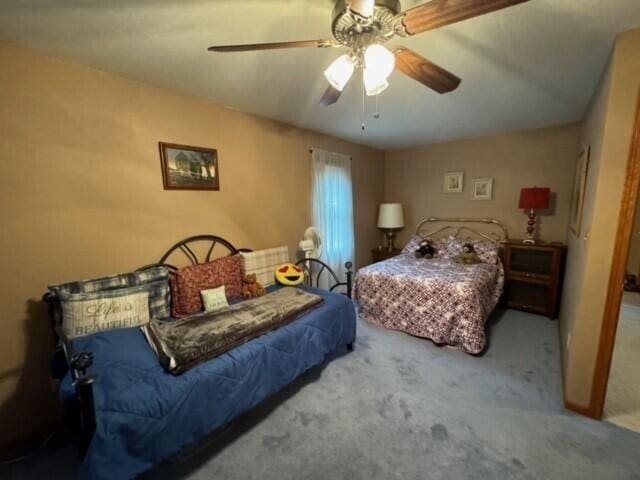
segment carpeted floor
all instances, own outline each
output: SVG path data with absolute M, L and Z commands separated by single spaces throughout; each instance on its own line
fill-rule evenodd
M 176 479 L 261 479 L 366 480 L 377 479 L 640 479 L 640 435 L 604 422 L 596 422 L 563 410 L 562 401 L 557 324 L 544 318 L 514 311 L 496 312 L 490 324 L 491 345 L 483 357 L 474 357 L 396 332 L 392 332 L 360 322 L 355 353 L 341 354 L 324 366 L 313 370 L 293 385 L 233 425 L 214 442 L 179 463 L 163 465 L 145 477 L 161 480 Z M 19 480 L 65 478 L 76 459 L 71 448 L 58 440 L 31 461 L 0 471 L 0 477 Z
M 604 412 L 604 418 L 613 423 L 640 433 L 640 293 L 625 291 L 621 307 L 610 373 Z

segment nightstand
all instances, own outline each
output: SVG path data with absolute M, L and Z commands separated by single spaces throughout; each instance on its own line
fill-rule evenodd
M 401 249 L 394 249 L 390 251 L 386 248 L 378 249 L 380 248 L 376 248 L 372 250 L 372 263 L 376 263 L 396 256 L 401 253 Z
M 559 308 L 566 253 L 566 246 L 559 244 L 525 244 L 520 241 L 513 240 L 506 243 L 504 247 L 505 286 L 504 291 L 504 301 L 507 307 L 544 315 L 552 319 L 557 318 Z

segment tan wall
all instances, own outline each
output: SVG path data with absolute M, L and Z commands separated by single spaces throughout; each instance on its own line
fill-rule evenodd
M 403 202 L 405 210 L 405 222 L 407 226 L 399 237 L 399 243 L 406 242 L 418 221 L 429 216 L 450 217 L 492 217 L 500 220 L 508 227 L 511 237 L 523 238 L 526 230 L 527 216 L 518 206 L 521 187 L 541 186 L 550 187 L 555 194 L 555 206 L 552 212 L 541 216 L 539 224 L 539 237 L 546 241 L 565 241 L 570 204 L 571 191 L 577 153 L 579 129 L 577 125 L 561 126 L 426 146 L 417 148 L 387 152 L 385 164 L 385 201 Z M 472 196 L 472 178 L 494 177 L 493 201 L 473 201 Z M 443 194 L 443 183 L 444 173 L 462 170 L 465 174 L 464 192 L 460 194 Z
M 2 216 L 0 239 L 3 273 L 0 277 L 2 335 L 0 341 L 0 445 L 27 436 L 47 422 L 53 403 L 47 379 L 48 354 L 51 337 L 41 297 L 48 284 L 131 270 L 158 259 L 165 249 L 180 238 L 203 232 L 221 235 L 240 247 L 258 248 L 287 244 L 293 252 L 310 220 L 311 161 L 309 147 L 318 147 L 352 155 L 354 184 L 357 263 L 368 262 L 369 252 L 379 241 L 374 219 L 383 193 L 383 152 L 227 109 L 197 99 L 142 84 L 73 64 L 57 61 L 23 49 L 0 45 L 0 86 L 0 196 Z M 220 161 L 221 192 L 163 191 L 157 143 L 163 141 L 217 148 Z
M 615 253 L 613 249 L 619 216 L 621 197 L 631 141 L 636 101 L 640 84 L 640 28 L 619 36 L 609 65 L 588 110 L 582 129 L 582 141 L 592 147 L 590 171 L 586 191 L 582 235 L 578 238 L 571 235 L 569 241 L 568 266 L 561 312 L 561 339 L 563 343 L 563 363 L 566 400 L 582 407 L 589 407 L 595 364 L 602 323 L 608 281 L 613 257 Z

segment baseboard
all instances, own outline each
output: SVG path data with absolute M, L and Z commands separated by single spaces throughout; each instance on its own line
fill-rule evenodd
M 565 408 L 569 410 L 584 416 L 591 418 L 595 420 L 600 420 L 591 407 L 591 406 L 587 407 L 581 406 L 567 400 L 564 401 Z

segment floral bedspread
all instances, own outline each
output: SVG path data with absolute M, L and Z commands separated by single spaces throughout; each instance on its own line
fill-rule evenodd
M 402 254 L 396 257 L 360 269 L 356 277 L 353 297 L 358 305 L 361 318 L 384 327 L 431 339 L 434 343 L 451 345 L 472 354 L 480 354 L 486 345 L 485 321 L 496 305 L 502 293 L 504 282 L 504 271 L 501 263 L 495 264 L 482 263 L 474 265 L 461 265 L 447 258 L 439 258 L 428 260 L 415 258 L 413 254 Z

